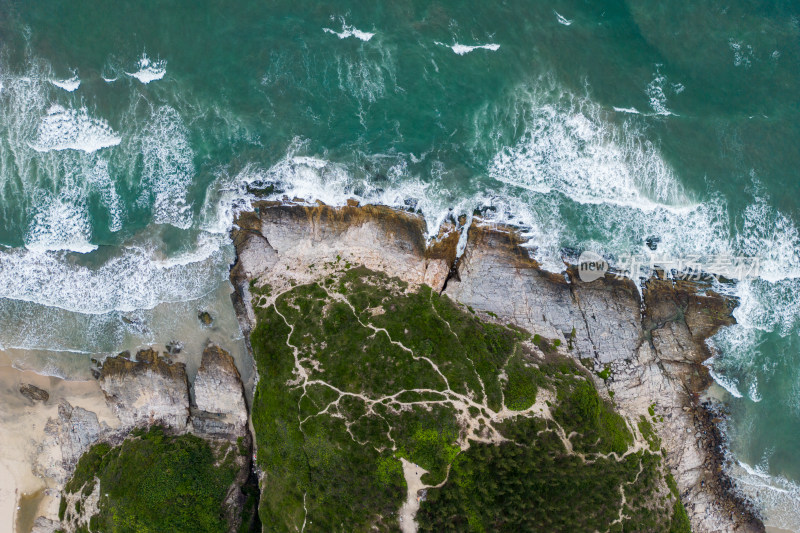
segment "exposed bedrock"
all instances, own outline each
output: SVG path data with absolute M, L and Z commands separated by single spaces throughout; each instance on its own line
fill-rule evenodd
M 103 365 L 99 380 L 102 389 L 110 406 L 125 428 L 131 428 L 158 424 L 178 430 L 186 429 L 189 415 L 189 401 L 188 384 L 185 367 L 182 363 L 172 363 L 160 356 L 154 349 L 139 350 L 134 359 L 126 352 L 116 357 L 108 357 Z
M 62 399 L 58 406 L 58 416 L 49 419 L 45 428 L 46 439 L 38 444 L 34 457 L 34 471 L 54 481 L 54 488 L 60 492 L 73 473 L 81 456 L 95 444 L 101 441 L 118 444 L 129 435 L 132 429 L 160 425 L 173 434 L 192 433 L 222 445 L 229 441 L 238 450 L 249 448 L 250 439 L 247 427 L 248 414 L 241 379 L 232 357 L 224 350 L 212 344 L 205 348 L 194 384 L 194 406 L 191 401 L 190 388 L 184 364 L 173 362 L 153 349 L 142 349 L 133 357 L 127 352 L 108 358 L 103 362 L 98 381 L 113 415 L 108 424 L 99 420 L 96 413 L 70 404 Z M 245 481 L 249 472 L 249 455 L 237 454 L 237 463 L 241 468 L 226 500 L 226 508 L 232 513 L 241 508 L 243 495 L 238 489 Z M 55 522 L 55 516 L 37 518 L 37 531 L 72 530 L 70 525 Z M 238 524 L 242 518 L 231 515 L 229 523 Z
M 696 531 L 758 531 L 764 529 L 745 504 L 730 490 L 731 482 L 721 470 L 722 460 L 718 431 L 707 424 L 710 415 L 698 402 L 698 394 L 710 384 L 709 372 L 701 363 L 710 356 L 705 342 L 719 327 L 735 323 L 731 315 L 735 304 L 698 283 L 653 279 L 643 287 L 643 303 L 632 280 L 607 277 L 585 284 L 575 274 L 555 275 L 544 272 L 527 255 L 513 229 L 474 226 L 470 228 L 468 245 L 458 267 L 457 279 L 449 280 L 445 293 L 465 304 L 492 312 L 499 317 L 546 336 L 557 336 L 573 346 L 573 353 L 597 372 L 609 368 L 606 384 L 619 410 L 632 422 L 653 411 L 658 418 L 656 425 L 688 513 Z
M 219 347 L 211 345 L 204 350 L 200 367 L 194 382 L 194 396 L 197 409 L 192 411 L 192 424 L 195 431 L 199 434 L 235 437 L 247 434 L 247 408 L 245 404 L 243 387 L 239 373 L 235 366 L 233 357 Z

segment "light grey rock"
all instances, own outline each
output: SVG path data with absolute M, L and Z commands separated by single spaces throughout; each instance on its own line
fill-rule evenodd
M 211 345 L 204 350 L 200 367 L 194 382 L 194 391 L 195 403 L 199 412 L 192 412 L 192 425 L 197 433 L 217 435 L 243 436 L 247 430 L 247 411 L 241 379 L 232 357 L 218 346 Z
M 35 521 L 30 533 L 54 533 L 60 529 L 60 525 L 58 522 L 39 516 Z
M 107 401 L 116 415 L 122 423 L 122 428 L 128 430 L 134 427 L 141 427 L 158 424 L 178 430 L 186 430 L 189 414 L 189 402 L 188 385 L 185 367 L 182 363 L 169 363 L 162 358 L 152 349 L 138 351 L 136 361 L 130 360 L 125 354 L 115 357 L 107 358 L 103 365 L 99 381 Z
M 562 351 L 582 360 L 589 359 L 596 370 L 609 366 L 612 375 L 601 390 L 614 392 L 615 405 L 632 426 L 654 406 L 657 414 L 656 426 L 695 532 L 764 530 L 757 522 L 741 518 L 738 500 L 720 487 L 718 472 L 708 473 L 703 465 L 719 465 L 715 442 L 706 436 L 708 430 L 694 395 L 708 385 L 709 377 L 700 364 L 709 355 L 703 341 L 721 325 L 730 322 L 731 303 L 713 294 L 704 295 L 698 286 L 655 280 L 644 289 L 644 303 L 633 281 L 603 278 L 590 283 L 581 283 L 574 271 L 561 274 L 545 273 L 531 257 L 514 228 L 471 225 L 465 250 L 458 262 L 456 275 L 446 279 L 454 258 L 458 234 L 448 226 L 439 231 L 440 239 L 426 244 L 424 223 L 415 215 L 379 207 L 288 206 L 261 202 L 255 212 L 240 215 L 233 236 L 239 258 L 230 275 L 238 294 L 234 300 L 245 336 L 254 323 L 248 283 L 272 287 L 276 294 L 296 283 L 307 283 L 325 276 L 325 268 L 337 268 L 340 263 L 363 265 L 417 285 L 424 282 L 462 304 L 496 315 L 500 322 L 509 322 L 544 337 L 561 339 Z M 219 424 L 219 418 L 197 417 L 205 432 Z M 691 437 L 700 430 L 701 439 Z M 261 305 L 270 304 L 269 295 Z
M 109 430 L 106 425 L 99 422 L 97 415 L 93 412 L 74 406 L 62 399 L 59 403 L 57 416 L 48 420 L 44 428 L 45 438 L 37 444 L 33 457 L 33 470 L 43 477 L 51 478 L 57 486 L 61 487 L 72 473 L 81 455 L 100 439 Z

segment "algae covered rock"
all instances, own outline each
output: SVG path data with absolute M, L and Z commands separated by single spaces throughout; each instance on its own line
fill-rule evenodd
M 45 402 L 49 399 L 49 393 L 45 390 L 35 386 L 31 384 L 22 384 L 19 389 L 19 392 L 24 396 L 34 402 L 38 401 Z

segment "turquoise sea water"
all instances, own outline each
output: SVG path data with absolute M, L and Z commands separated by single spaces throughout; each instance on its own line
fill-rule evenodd
M 797 442 L 800 435 L 800 175 L 800 6 L 795 2 L 522 2 L 194 2 L 0 1 L 0 347 L 33 369 L 66 375 L 88 356 L 152 342 L 168 342 L 197 309 L 212 307 L 234 324 L 223 302 L 232 249 L 227 236 L 233 210 L 246 205 L 249 188 L 275 187 L 275 194 L 340 203 L 349 197 L 419 209 L 434 230 L 443 218 L 480 209 L 488 217 L 525 226 L 538 259 L 556 270 L 566 250 L 593 249 L 614 261 L 627 254 L 650 254 L 646 241 L 658 241 L 657 253 L 677 258 L 711 254 L 760 258 L 760 277 L 723 288 L 741 299 L 736 325 L 715 336 L 714 374 L 725 388 L 732 415 L 729 430 L 737 475 L 765 507 L 770 523 L 800 530 Z M 232 327 L 219 333 L 222 342 L 242 342 Z

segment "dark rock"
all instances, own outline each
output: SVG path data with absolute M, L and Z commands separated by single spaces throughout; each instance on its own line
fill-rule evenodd
M 33 401 L 39 401 L 46 402 L 49 398 L 49 393 L 42 389 L 31 384 L 22 384 L 19 390 L 22 395 Z
M 183 347 L 183 343 L 176 341 L 174 341 L 167 344 L 166 347 L 168 354 L 173 355 L 177 355 L 182 351 Z
M 213 322 L 213 318 L 212 318 L 211 314 L 206 311 L 203 311 L 198 314 L 198 318 L 203 325 L 207 327 L 211 326 Z

